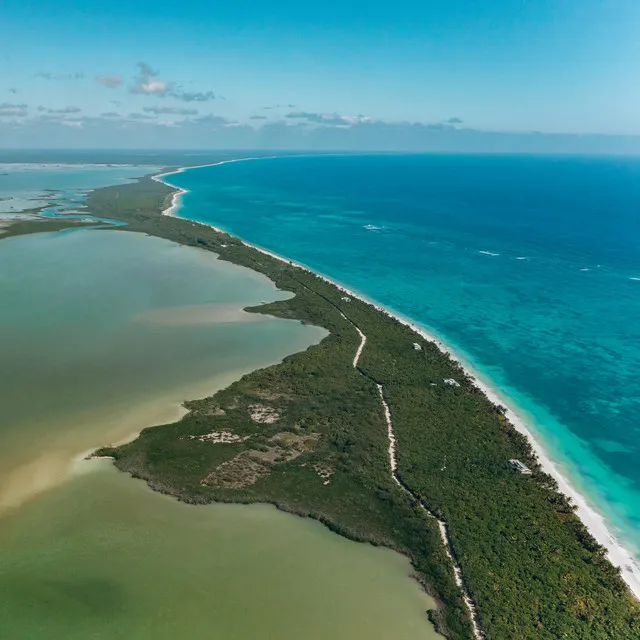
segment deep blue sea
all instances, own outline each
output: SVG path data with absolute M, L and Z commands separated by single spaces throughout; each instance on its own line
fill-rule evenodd
M 181 216 L 219 226 L 242 238 L 300 262 L 413 319 L 443 339 L 523 415 L 562 470 L 602 513 L 618 536 L 640 557 L 640 159 L 499 156 L 391 156 L 269 158 L 193 169 L 171 176 L 168 182 L 191 191 L 182 197 Z

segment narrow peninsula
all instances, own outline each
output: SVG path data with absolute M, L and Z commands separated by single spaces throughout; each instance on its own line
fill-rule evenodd
M 274 257 L 214 228 L 163 214 L 175 191 L 148 176 L 135 183 L 98 189 L 87 196 L 88 213 L 126 223 L 109 232 L 143 232 L 216 253 L 220 258 L 267 275 L 281 289 L 294 293 L 290 299 L 251 308 L 251 312 L 293 319 L 323 327 L 330 333 L 321 343 L 285 359 L 283 363 L 253 372 L 211 397 L 184 403 L 189 412 L 177 423 L 145 429 L 134 442 L 97 451 L 97 455 L 112 456 L 116 467 L 146 481 L 152 488 L 193 504 L 269 502 L 286 511 L 316 519 L 348 538 L 393 548 L 409 556 L 417 578 L 440 605 L 428 613 L 437 630 L 449 639 L 525 640 L 529 639 L 640 640 L 640 606 L 600 546 L 580 521 L 570 500 L 558 492 L 557 482 L 543 471 L 528 440 L 508 421 L 503 408 L 492 403 L 454 359 L 406 325 L 310 271 Z

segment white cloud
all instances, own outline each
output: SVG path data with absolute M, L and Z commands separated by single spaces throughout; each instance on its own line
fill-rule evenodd
M 129 119 L 136 120 L 155 120 L 155 116 L 151 115 L 144 114 L 138 113 L 130 113 L 128 116 Z
M 62 115 L 80 113 L 81 109 L 73 106 L 69 106 L 57 109 L 51 108 L 47 108 L 40 105 L 37 110 L 40 112 L 45 112 L 51 114 L 58 114 Z
M 116 88 L 120 87 L 123 83 L 123 79 L 121 75 L 115 74 L 109 74 L 107 75 L 96 75 L 94 79 L 99 83 L 107 88 Z
M 304 121 L 309 123 L 328 126 L 347 127 L 351 126 L 355 124 L 370 123 L 374 120 L 370 117 L 361 115 L 353 116 L 346 116 L 335 113 L 322 113 L 297 111 L 288 113 L 285 117 L 288 119 L 295 119 Z
M 150 95 L 148 94 L 154 94 L 165 95 L 170 90 L 172 83 L 159 80 L 150 79 L 145 81 L 138 83 L 134 92 Z
M 146 63 L 140 62 L 138 65 L 138 72 L 130 88 L 132 93 L 162 97 L 169 97 L 186 102 L 205 102 L 215 100 L 217 97 L 213 91 L 186 91 L 179 85 L 172 81 L 163 80 L 159 78 L 159 72 Z
M 213 91 L 199 92 L 186 92 L 181 89 L 177 89 L 171 92 L 171 96 L 175 98 L 187 102 L 204 102 L 214 100 L 216 99 L 216 95 Z
M 42 79 L 51 81 L 66 80 L 80 80 L 84 79 L 84 72 L 76 72 L 61 74 L 54 74 L 50 72 L 39 72 L 35 74 L 34 73 L 34 77 Z
M 130 89 L 132 93 L 142 94 L 147 95 L 166 96 L 173 87 L 174 83 L 158 79 L 158 72 L 150 67 L 147 63 L 141 62 L 138 65 L 138 74 L 134 80 L 134 83 Z
M 155 106 L 151 107 L 144 107 L 143 111 L 148 113 L 152 113 L 156 115 L 181 115 L 185 116 L 192 115 L 196 115 L 199 113 L 197 109 L 184 108 L 167 106 L 160 107 Z
M 42 112 L 35 118 L 0 118 L 0 144 L 5 147 L 21 147 L 34 146 L 56 148 L 65 147 L 223 149 L 276 149 L 434 152 L 501 153 L 615 153 L 640 154 L 640 137 L 489 132 L 447 125 L 404 122 L 357 122 L 349 126 L 312 123 L 302 127 L 296 125 L 308 121 L 300 118 L 284 120 L 255 127 L 240 125 L 230 126 L 233 122 L 215 114 L 179 120 L 178 127 L 171 117 L 157 118 L 143 113 L 120 118 L 59 116 Z M 337 116 L 348 122 L 349 117 Z
M 0 117 L 23 117 L 27 115 L 27 104 L 22 104 L 6 103 L 0 103 Z
M 228 126 L 236 123 L 224 117 L 211 114 L 206 115 L 186 121 L 191 124 L 202 125 L 208 125 L 216 127 L 223 126 Z

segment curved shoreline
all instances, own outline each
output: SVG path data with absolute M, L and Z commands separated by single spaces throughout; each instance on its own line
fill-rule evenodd
M 230 159 L 208 164 L 191 166 L 187 167 L 182 167 L 175 170 L 153 175 L 151 177 L 152 180 L 163 184 L 175 190 L 171 198 L 171 203 L 169 207 L 163 211 L 163 215 L 173 215 L 180 218 L 175 213 L 180 206 L 179 198 L 190 191 L 170 184 L 163 180 L 164 177 L 185 172 L 191 169 L 211 167 L 229 163 L 252 161 L 252 160 L 273 159 L 278 156 L 266 156 L 264 157 L 257 157 Z
M 349 295 L 371 305 L 380 312 L 408 327 L 422 338 L 434 344 L 462 367 L 465 372 L 492 403 L 506 406 L 506 416 L 517 430 L 527 437 L 542 469 L 556 480 L 559 490 L 573 501 L 577 508 L 576 512 L 583 524 L 589 532 L 607 551 L 607 557 L 613 565 L 620 567 L 622 578 L 636 598 L 640 600 L 640 562 L 613 534 L 608 527 L 605 516 L 589 503 L 588 499 L 576 489 L 562 473 L 544 444 L 507 400 L 480 374 L 467 362 L 441 339 L 420 326 L 413 320 L 401 314 L 393 312 L 361 293 L 357 292 L 301 263 L 288 259 L 258 245 L 248 242 L 232 233 L 211 224 L 185 218 L 176 213 L 181 208 L 180 197 L 190 191 L 179 187 L 163 180 L 168 176 L 184 172 L 188 170 L 230 163 L 277 158 L 276 156 L 231 159 L 209 164 L 185 167 L 152 176 L 152 179 L 174 189 L 169 206 L 163 211 L 163 215 L 171 216 L 211 228 L 216 231 L 237 237 L 244 245 L 280 261 L 314 274 Z

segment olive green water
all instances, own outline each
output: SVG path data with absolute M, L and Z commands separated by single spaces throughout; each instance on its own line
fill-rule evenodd
M 71 458 L 100 445 L 123 441 L 143 427 L 174 420 L 181 415 L 180 401 L 205 396 L 255 368 L 270 364 L 321 339 L 322 330 L 242 311 L 243 306 L 285 297 L 268 279 L 254 272 L 217 260 L 209 253 L 138 234 L 98 231 L 16 237 L 0 240 L 0 513 L 68 476 Z
M 390 551 L 347 541 L 314 522 L 283 514 L 268 506 L 189 506 L 150 491 L 144 484 L 114 470 L 109 461 L 81 461 L 83 451 L 126 438 L 143 427 L 179 417 L 181 399 L 206 395 L 253 369 L 274 362 L 323 338 L 320 329 L 241 312 L 242 306 L 284 297 L 267 279 L 253 272 L 215 260 L 211 254 L 140 235 L 117 232 L 84 231 L 11 238 L 0 242 L 0 640 L 119 640 L 208 639 L 435 638 L 423 611 L 432 604 L 411 578 L 407 560 Z

